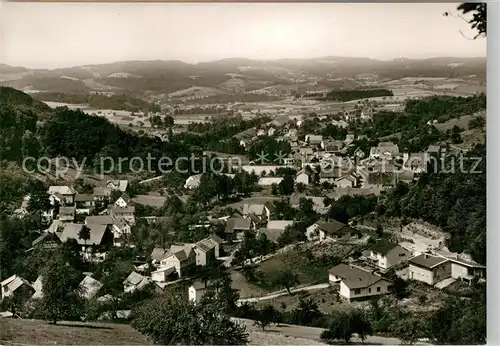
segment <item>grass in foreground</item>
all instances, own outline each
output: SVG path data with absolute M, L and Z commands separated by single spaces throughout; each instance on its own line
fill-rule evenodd
M 126 324 L 98 323 L 70 322 L 61 322 L 57 325 L 52 325 L 45 321 L 36 320 L 1 318 L 0 321 L 0 344 L 14 343 L 46 345 L 54 344 L 73 345 L 139 345 L 152 344 L 147 338 L 136 331 L 130 326 Z

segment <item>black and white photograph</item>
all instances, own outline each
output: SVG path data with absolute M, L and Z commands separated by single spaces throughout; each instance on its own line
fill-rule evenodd
M 185 2 L 0 2 L 0 346 L 50 345 L 474 345 L 494 342 L 487 335 L 487 159 L 487 18 L 487 3 L 303 2 L 299 3 Z M 488 288 L 488 308 L 491 296 L 498 291 Z

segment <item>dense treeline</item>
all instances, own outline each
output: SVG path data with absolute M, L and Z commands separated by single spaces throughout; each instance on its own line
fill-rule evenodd
M 446 244 L 451 251 L 470 253 L 476 261 L 484 264 L 486 260 L 486 147 L 482 144 L 463 156 L 451 156 L 444 163 L 430 164 L 426 172 L 416 184 L 409 186 L 402 183 L 386 194 L 378 208 L 378 212 L 390 216 L 421 218 L 441 227 L 451 235 Z
M 119 157 L 126 158 L 138 157 L 145 159 L 149 153 L 154 158 L 158 159 L 163 156 L 167 156 L 174 160 L 183 154 L 189 156 L 183 146 L 175 143 L 167 143 L 155 138 L 137 136 L 131 133 L 125 132 L 102 117 L 87 115 L 80 111 L 72 111 L 65 108 L 57 108 L 51 120 L 47 121 L 41 129 L 41 142 L 47 154 L 52 157 L 61 156 L 75 159 L 79 162 L 85 161 L 86 165 L 99 166 L 101 158 L 110 157 L 115 159 Z M 157 168 L 153 161 L 152 168 Z
M 393 91 L 386 89 L 368 89 L 366 90 L 334 90 L 327 93 L 326 96 L 319 98 L 320 100 L 325 101 L 335 101 L 344 102 L 353 100 L 360 99 L 375 97 L 394 96 Z
M 110 96 L 98 94 L 79 94 L 51 93 L 45 92 L 43 93 L 38 93 L 34 96 L 40 100 L 57 102 L 75 104 L 87 104 L 91 107 L 99 109 L 125 110 L 133 112 L 143 111 L 144 112 L 158 112 L 161 110 L 159 105 L 153 104 L 139 98 L 122 94 L 120 95 L 112 95 Z

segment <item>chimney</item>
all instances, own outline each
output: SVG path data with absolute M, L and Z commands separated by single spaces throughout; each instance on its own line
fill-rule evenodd
M 426 258 L 427 260 L 429 256 L 426 252 L 424 255 L 425 260 Z

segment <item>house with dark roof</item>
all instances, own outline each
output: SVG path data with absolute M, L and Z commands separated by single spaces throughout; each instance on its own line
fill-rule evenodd
M 335 220 L 331 220 L 326 222 L 317 222 L 310 226 L 306 230 L 306 236 L 309 241 L 319 239 L 320 241 L 329 240 L 337 241 L 342 240 L 349 240 L 358 234 L 358 232 L 347 225 L 341 222 Z
M 451 263 L 449 259 L 438 256 L 435 256 L 427 253 L 423 253 L 418 256 L 411 258 L 409 261 L 408 278 L 412 280 L 416 280 L 424 282 L 430 285 L 434 285 L 443 280 L 451 277 L 452 270 L 451 267 Z
M 390 287 L 392 283 L 388 280 L 380 276 L 371 273 L 365 270 L 342 263 L 329 270 L 329 283 L 334 286 L 339 286 L 339 293 L 341 297 L 350 301 L 355 300 L 360 300 L 384 295 L 390 292 Z
M 377 267 L 384 269 L 388 269 L 400 263 L 408 260 L 412 255 L 410 251 L 402 247 L 395 243 L 385 240 L 379 240 L 370 247 L 370 258 Z
M 244 218 L 239 217 L 234 217 L 228 219 L 226 223 L 225 232 L 227 238 L 238 239 L 242 239 L 245 232 L 249 231 L 254 229 L 255 224 L 250 217 Z
M 85 219 L 85 224 L 90 225 L 94 225 L 92 224 L 99 225 L 111 225 L 113 224 L 113 220 L 110 215 L 99 215 L 95 216 L 87 216 Z

